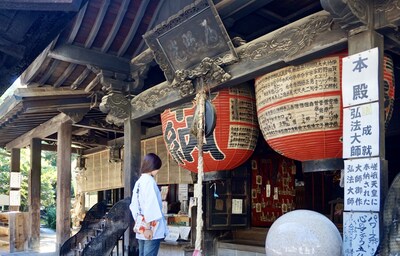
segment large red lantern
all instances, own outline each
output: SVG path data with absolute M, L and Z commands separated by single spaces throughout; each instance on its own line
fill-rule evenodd
M 204 172 L 230 170 L 244 163 L 252 154 L 257 143 L 258 135 L 259 131 L 257 121 L 255 101 L 254 94 L 249 87 L 245 85 L 241 85 L 221 90 L 210 95 L 211 101 L 215 111 L 216 117 L 215 127 L 212 133 L 207 136 L 203 148 L 203 160 Z M 194 103 L 188 103 L 176 108 L 167 109 L 161 115 L 163 134 L 164 139 L 167 149 L 170 154 L 180 166 L 193 172 L 197 172 L 198 158 L 197 140 L 195 136 L 190 133 L 195 107 Z
M 303 161 L 342 158 L 342 111 L 341 88 L 341 74 L 342 58 L 348 56 L 345 52 L 309 62 L 298 66 L 290 66 L 267 74 L 256 79 L 255 86 L 257 106 L 257 112 L 260 128 L 268 144 L 276 151 L 285 156 L 296 160 Z M 384 61 L 384 76 L 386 96 L 385 104 L 386 108 L 386 122 L 390 118 L 394 99 L 394 77 L 392 60 L 385 56 Z

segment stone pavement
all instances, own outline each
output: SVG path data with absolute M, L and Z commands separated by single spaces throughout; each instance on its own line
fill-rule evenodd
M 10 253 L 4 253 L 0 252 L 0 256 L 23 256 L 21 255 L 28 256 L 56 256 L 55 250 L 56 246 L 56 234 L 54 230 L 46 228 L 41 228 L 40 241 L 40 245 L 39 252 L 29 251 Z

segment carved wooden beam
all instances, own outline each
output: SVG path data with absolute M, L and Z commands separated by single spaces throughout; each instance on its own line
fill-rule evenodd
M 321 11 L 302 19 L 241 46 L 236 48 L 240 61 L 231 65 L 226 67 L 225 71 L 231 75 L 231 79 L 224 83 L 214 84 L 211 89 L 215 89 L 219 87 L 235 85 L 249 80 L 287 65 L 306 61 L 314 58 L 323 56 L 332 51 L 345 49 L 347 40 L 347 33 L 334 23 L 329 13 L 325 11 Z M 162 110 L 193 98 L 194 93 L 181 94 L 181 89 L 179 86 L 173 87 L 169 82 L 164 82 L 145 91 L 138 95 L 131 101 L 132 107 L 131 119 L 142 119 L 157 114 Z
M 114 124 L 118 126 L 122 126 L 124 122 L 125 119 L 129 117 L 130 109 L 130 102 L 126 97 L 125 95 L 120 92 L 112 92 L 103 97 L 101 102 L 99 106 L 100 111 L 104 112 L 102 113 L 107 113 L 106 121 L 109 123 Z
M 129 117 L 130 109 L 130 105 L 129 96 L 133 91 L 137 90 L 136 86 L 138 85 L 136 82 L 130 81 L 125 77 L 120 77 L 120 78 L 113 76 L 111 77 L 106 74 L 102 74 L 100 77 L 100 81 L 103 86 L 102 90 L 108 93 L 102 99 L 99 108 L 103 113 L 107 113 L 106 121 L 111 124 L 114 124 L 118 126 L 122 126 L 125 119 Z
M 375 1 L 376 3 L 374 10 L 375 8 L 375 20 L 374 18 L 375 24 L 374 23 L 375 29 L 379 30 L 384 28 L 389 27 L 397 31 L 399 26 L 400 26 L 400 0 L 385 0 L 383 1 Z
M 322 7 L 331 14 L 335 22 L 341 24 L 342 28 L 348 30 L 356 29 L 356 32 L 360 30 L 366 29 L 367 25 L 372 25 L 373 28 L 378 31 L 390 28 L 397 31 L 400 24 L 400 0 L 391 0 L 375 1 L 375 5 L 369 5 L 367 0 L 320 0 Z M 369 12 L 373 13 L 374 17 L 372 18 Z M 371 6 L 372 10 L 368 10 L 369 6 Z
M 321 6 L 332 15 L 333 18 L 336 23 L 340 24 L 343 29 L 348 30 L 368 25 L 368 14 L 367 5 L 361 0 L 348 0 L 350 1 L 342 0 L 321 0 Z
M 134 81 L 134 88 L 138 90 L 142 89 L 144 85 L 144 80 L 147 76 L 147 73 L 149 69 L 150 65 L 153 61 L 153 52 L 149 49 L 147 49 L 131 60 L 130 69 L 131 67 L 131 76 Z

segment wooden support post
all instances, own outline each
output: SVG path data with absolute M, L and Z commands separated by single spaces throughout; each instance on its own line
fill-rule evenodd
M 124 123 L 124 197 L 130 197 L 135 183 L 138 179 L 140 174 L 141 156 L 141 121 L 135 120 L 131 120 L 128 118 Z M 132 228 L 128 228 L 124 236 L 124 242 L 126 255 L 134 255 L 134 248 L 137 247 L 137 242 L 134 235 Z
M 20 149 L 18 148 L 13 148 L 11 151 L 11 172 L 20 172 Z M 9 208 L 10 211 L 19 211 L 19 206 L 10 205 Z M 19 192 L 19 188 L 15 188 L 14 190 L 18 190 Z M 14 189 L 10 187 L 10 191 L 12 189 Z
M 17 241 L 16 234 L 17 227 L 16 222 L 16 213 L 12 212 L 10 212 L 9 215 L 9 220 L 8 224 L 9 232 L 9 243 L 10 241 L 9 247 L 10 253 L 16 252 L 16 239 Z
M 58 252 L 63 243 L 70 237 L 70 228 L 71 220 L 70 216 L 71 202 L 71 147 L 72 129 L 72 125 L 71 120 L 60 124 L 58 132 L 57 145 L 57 198 L 56 203 L 57 207 L 56 212 L 56 251 Z
M 31 170 L 29 176 L 28 196 L 29 210 L 29 215 L 30 235 L 28 244 L 30 248 L 34 250 L 38 250 L 40 245 L 40 203 L 41 181 L 41 139 L 36 138 L 32 138 L 30 146 L 31 152 Z

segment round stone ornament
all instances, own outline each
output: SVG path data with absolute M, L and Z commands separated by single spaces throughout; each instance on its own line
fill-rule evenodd
M 330 219 L 317 212 L 308 210 L 294 210 L 283 215 L 276 220 L 272 225 L 267 234 L 265 247 L 267 256 L 274 256 L 283 255 L 287 256 L 308 255 L 340 256 L 342 249 L 342 238 L 337 228 Z

